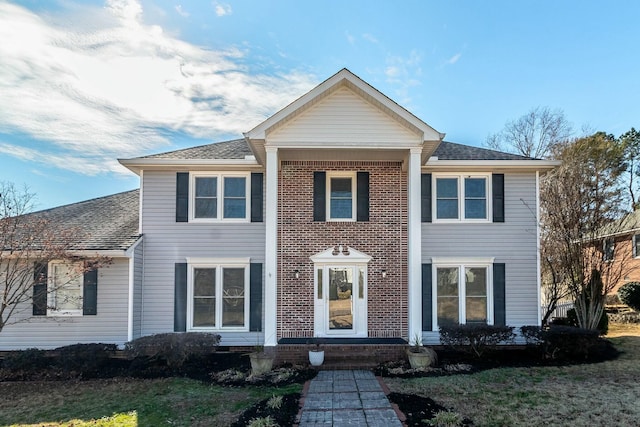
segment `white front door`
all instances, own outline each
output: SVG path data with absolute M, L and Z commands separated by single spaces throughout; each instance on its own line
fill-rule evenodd
M 315 283 L 315 336 L 334 337 L 367 337 L 367 306 L 366 265 L 317 265 Z

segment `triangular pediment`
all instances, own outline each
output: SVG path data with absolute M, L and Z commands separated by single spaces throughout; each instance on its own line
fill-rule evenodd
M 392 150 L 423 149 L 424 156 L 430 155 L 444 137 L 443 135 L 345 68 L 316 87 L 245 134 L 246 138 L 259 161 L 264 160 L 264 150 L 269 146 L 280 149 L 373 149 Z
M 315 263 L 351 263 L 355 264 L 360 263 L 367 263 L 371 260 L 370 256 L 362 252 L 356 250 L 348 246 L 336 245 L 312 256 L 309 258 Z

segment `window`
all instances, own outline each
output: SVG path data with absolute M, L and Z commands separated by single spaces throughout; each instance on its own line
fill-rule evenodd
M 633 258 L 640 257 L 640 234 L 637 234 L 632 236 L 632 254 Z
M 436 220 L 445 221 L 485 221 L 489 219 L 488 186 L 489 180 L 487 175 L 459 175 L 453 176 L 449 175 L 435 176 L 435 190 Z
M 83 286 L 84 276 L 83 272 L 84 264 L 80 262 L 51 261 L 49 265 L 48 307 L 47 311 L 47 315 L 54 316 L 81 316 L 83 313 Z
M 225 261 L 217 263 L 213 261 L 199 261 L 190 265 L 190 274 L 188 291 L 190 304 L 188 308 L 189 330 L 225 329 L 236 330 L 248 330 L 249 302 L 248 298 L 249 274 L 249 264 L 244 262 Z
M 327 173 L 327 179 L 328 181 L 327 186 L 329 190 L 329 202 L 327 208 L 327 215 L 330 220 L 355 220 L 356 204 L 356 200 L 355 177 L 353 173 Z
M 195 220 L 247 220 L 249 211 L 247 198 L 249 182 L 246 175 L 195 174 L 191 176 L 194 184 L 189 187 L 195 189 L 192 191 L 191 218 Z
M 437 327 L 452 324 L 467 324 L 471 323 L 488 324 L 493 323 L 490 293 L 491 281 L 489 265 L 471 263 L 459 265 L 438 265 L 434 270 L 436 285 L 435 291 L 436 317 Z
M 615 247 L 615 243 L 613 239 L 605 239 L 603 242 L 603 260 L 606 261 L 613 261 L 614 257 Z

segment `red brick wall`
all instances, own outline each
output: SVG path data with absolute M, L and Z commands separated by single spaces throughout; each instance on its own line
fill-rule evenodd
M 283 161 L 279 172 L 278 239 L 278 337 L 312 337 L 314 326 L 314 276 L 313 264 L 309 257 L 338 244 L 351 247 L 372 257 L 368 265 L 368 336 L 398 337 L 407 335 L 407 198 L 407 175 L 402 171 L 400 162 L 372 162 Z M 313 171 L 369 171 L 370 220 L 366 222 L 313 222 Z M 382 279 L 381 269 L 387 270 L 387 277 Z M 300 279 L 295 279 L 294 270 L 300 271 Z

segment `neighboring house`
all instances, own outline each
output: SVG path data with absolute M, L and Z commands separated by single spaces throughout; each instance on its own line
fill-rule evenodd
M 616 221 L 605 227 L 600 236 L 602 240 L 597 243 L 598 249 L 602 254 L 603 260 L 611 263 L 607 269 L 610 273 L 611 279 L 613 283 L 605 283 L 606 287 L 610 285 L 611 289 L 608 293 L 611 295 L 616 294 L 619 288 L 624 284 L 630 282 L 640 282 L 640 211 L 637 210 L 627 214 L 620 220 Z
M 73 210 L 86 209 L 101 219 L 87 218 L 86 222 L 113 232 L 112 239 L 91 249 L 110 254 L 116 262 L 98 273 L 96 314 L 64 317 L 33 315 L 29 322 L 7 327 L 0 335 L 0 349 L 36 347 L 48 348 L 79 342 L 110 342 L 120 344 L 136 337 L 164 332 L 205 331 L 220 333 L 222 346 L 238 346 L 299 344 L 314 336 L 349 343 L 394 342 L 420 337 L 426 344 L 439 342 L 438 326 L 450 323 L 484 323 L 517 326 L 539 324 L 540 290 L 539 270 L 538 189 L 540 175 L 556 163 L 442 141 L 444 136 L 347 70 L 342 70 L 251 130 L 240 139 L 119 161 L 140 176 L 139 207 L 137 190 L 51 210 L 60 213 L 59 220 L 83 220 Z M 136 219 L 136 227 L 115 221 L 120 215 Z

